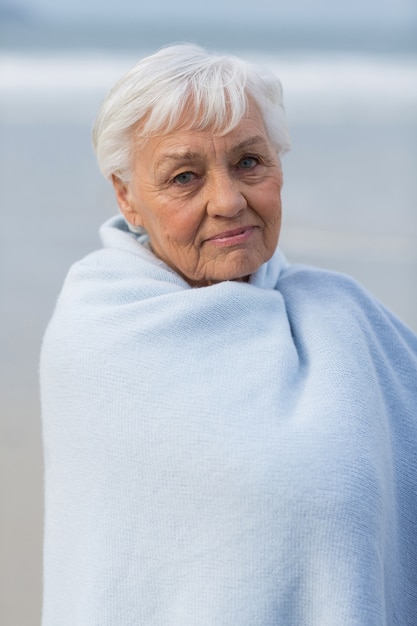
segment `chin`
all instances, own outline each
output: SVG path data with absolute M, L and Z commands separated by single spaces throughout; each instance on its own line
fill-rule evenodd
M 222 282 L 230 281 L 241 282 L 247 282 L 252 274 L 258 270 L 260 266 L 269 260 L 274 253 L 274 249 L 270 252 L 265 249 L 261 250 L 249 250 L 236 249 L 228 251 L 226 258 L 224 257 L 211 258 L 209 262 L 204 265 L 207 271 L 198 275 L 191 275 L 184 272 L 181 274 L 191 286 L 197 287 L 208 286 Z M 214 265 L 215 271 L 210 272 L 210 265 Z
M 243 282 L 247 282 L 252 274 L 258 270 L 260 266 L 270 258 L 270 256 L 264 260 L 259 260 L 259 258 L 250 262 L 248 261 L 240 265 L 240 267 L 235 267 L 227 269 L 223 272 L 217 274 L 211 278 L 210 283 L 211 284 L 227 281 Z

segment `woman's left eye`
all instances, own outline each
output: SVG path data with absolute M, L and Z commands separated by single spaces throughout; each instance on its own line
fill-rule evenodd
M 194 179 L 195 175 L 191 172 L 182 172 L 174 177 L 173 181 L 181 185 L 184 185 L 190 182 Z
M 239 161 L 238 165 L 240 168 L 247 169 L 251 169 L 255 167 L 259 162 L 259 160 L 255 157 L 249 156 L 245 156 Z

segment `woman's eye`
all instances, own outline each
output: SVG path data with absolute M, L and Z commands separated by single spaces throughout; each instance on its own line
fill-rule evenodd
M 174 177 L 173 181 L 181 185 L 184 185 L 190 182 L 195 178 L 195 174 L 191 172 L 182 172 Z
M 250 156 L 246 156 L 239 161 L 239 167 L 245 169 L 251 169 L 255 167 L 259 162 L 257 158 Z

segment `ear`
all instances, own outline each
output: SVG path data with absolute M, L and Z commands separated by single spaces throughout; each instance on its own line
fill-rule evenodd
M 117 201 L 120 210 L 129 223 L 135 226 L 143 226 L 141 218 L 135 206 L 134 200 L 131 193 L 130 184 L 122 180 L 114 174 L 112 174 L 112 183 L 114 188 Z

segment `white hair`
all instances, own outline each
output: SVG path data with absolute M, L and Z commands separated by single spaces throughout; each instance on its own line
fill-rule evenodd
M 186 111 L 187 129 L 212 129 L 215 134 L 224 135 L 237 126 L 247 111 L 249 97 L 258 105 L 269 137 L 280 156 L 290 148 L 290 139 L 283 106 L 281 83 L 275 75 L 234 56 L 212 55 L 196 45 L 183 44 L 164 48 L 152 55 L 142 59 L 112 88 L 100 107 L 93 130 L 93 143 L 101 172 L 108 179 L 114 174 L 127 182 L 131 175 L 134 139 L 168 133 L 178 127 L 181 117 Z

